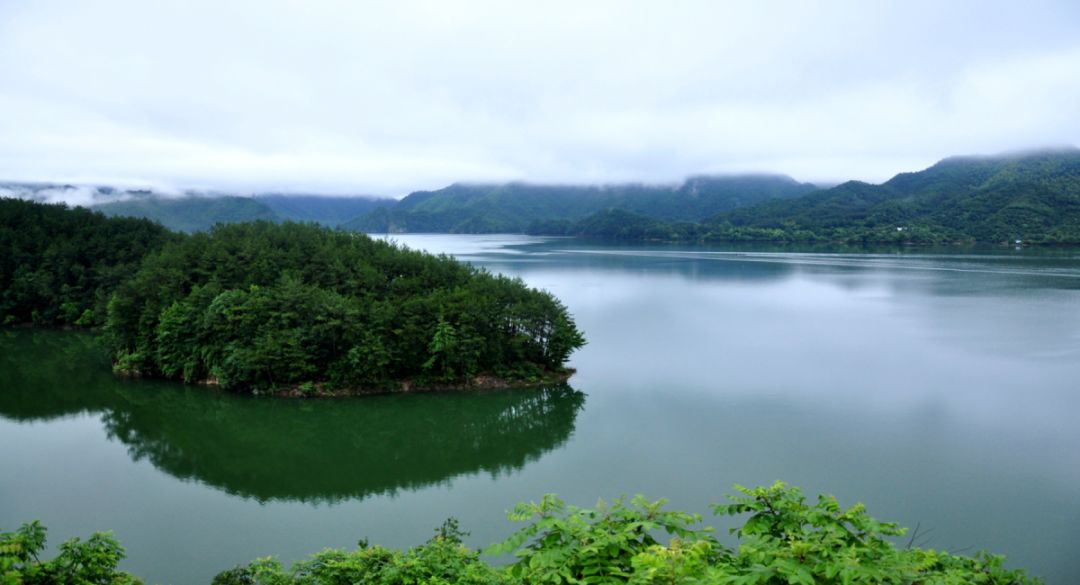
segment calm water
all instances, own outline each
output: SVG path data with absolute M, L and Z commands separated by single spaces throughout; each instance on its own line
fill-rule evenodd
M 458 517 L 477 547 L 499 540 L 513 530 L 503 515 L 514 503 L 554 492 L 581 506 L 624 493 L 670 498 L 672 508 L 705 512 L 736 484 L 760 484 L 782 479 L 811 493 L 832 492 L 845 504 L 864 501 L 876 517 L 921 528 L 923 546 L 959 551 L 992 550 L 1060 585 L 1080 578 L 1080 253 L 1027 251 L 863 253 L 718 248 L 622 247 L 508 236 L 407 236 L 398 241 L 461 258 L 550 290 L 566 302 L 590 342 L 571 361 L 579 371 L 568 386 L 531 391 L 380 397 L 349 401 L 300 401 L 242 398 L 173 384 L 114 379 L 89 335 L 0 330 L 0 528 L 38 517 L 50 528 L 50 542 L 111 528 L 129 550 L 124 567 L 157 583 L 207 583 L 215 572 L 269 553 L 290 561 L 327 546 L 352 547 L 360 537 L 400 548 L 424 541 L 447 516 Z

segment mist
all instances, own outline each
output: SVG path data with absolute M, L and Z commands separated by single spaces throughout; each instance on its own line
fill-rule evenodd
M 806 182 L 883 181 L 898 172 L 921 169 L 946 156 L 1080 143 L 1080 75 L 1080 6 L 1072 2 L 826 3 L 764 2 L 737 8 L 704 1 L 669 4 L 644 2 L 548 3 L 526 6 L 494 2 L 401 2 L 384 5 L 344 2 L 167 2 L 48 0 L 0 5 L 0 181 L 164 185 L 175 191 L 362 193 L 395 197 L 456 182 L 613 183 L 677 183 L 687 176 L 706 173 L 781 172 Z M 75 203 L 86 195 L 73 190 L 58 197 Z

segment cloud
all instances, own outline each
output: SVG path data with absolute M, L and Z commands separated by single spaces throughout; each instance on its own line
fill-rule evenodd
M 298 190 L 399 195 L 460 180 L 625 181 L 669 182 L 699 172 L 779 171 L 804 180 L 857 178 L 876 181 L 959 153 L 983 153 L 1042 145 L 1080 143 L 1080 118 L 1071 111 L 1080 93 L 1080 9 L 1072 2 L 816 3 L 773 1 L 737 6 L 705 1 L 662 2 L 336 2 L 192 0 L 181 2 L 43 0 L 0 4 L 0 178 L 81 182 L 121 181 L 203 188 Z

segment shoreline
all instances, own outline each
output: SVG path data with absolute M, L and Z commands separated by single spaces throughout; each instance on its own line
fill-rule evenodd
M 466 381 L 447 383 L 419 383 L 415 380 L 396 381 L 394 386 L 381 388 L 356 388 L 330 389 L 323 382 L 313 383 L 290 384 L 269 390 L 256 390 L 235 393 L 256 396 L 303 399 L 316 398 L 348 398 L 383 395 L 418 393 L 433 393 L 484 390 L 523 389 L 566 383 L 577 371 L 573 368 L 566 368 L 559 371 L 545 372 L 536 380 L 517 380 L 499 377 L 489 374 L 480 374 Z M 192 384 L 213 388 L 223 392 L 216 380 L 202 380 Z

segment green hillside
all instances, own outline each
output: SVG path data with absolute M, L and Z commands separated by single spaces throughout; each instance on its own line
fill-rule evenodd
M 610 206 L 576 220 L 536 220 L 526 228 L 527 233 L 538 235 L 571 235 L 628 240 L 737 242 L 744 241 L 876 243 L 1011 243 L 1018 240 L 1026 244 L 1080 244 L 1080 149 L 1061 149 L 988 157 L 952 157 L 919 172 L 903 173 L 880 185 L 852 181 L 794 198 L 776 198 L 722 212 L 699 223 L 667 221 L 659 217 Z
M 563 367 L 571 352 L 586 343 L 564 305 L 549 293 L 528 287 L 520 280 L 492 274 L 445 256 L 435 256 L 364 236 L 309 224 L 264 221 L 214 225 L 208 232 L 176 234 L 147 219 L 111 218 L 93 210 L 0 197 L 0 315 L 0 326 L 18 325 L 103 327 L 115 372 L 219 385 L 225 389 L 316 395 L 520 385 L 564 380 L 573 372 Z
M 1019 240 L 1032 243 L 1080 243 L 1080 149 L 1062 149 L 988 157 L 956 157 L 945 159 L 923 171 L 900 174 L 879 186 L 852 181 L 790 201 L 771 201 L 722 213 L 704 222 L 703 230 L 712 239 L 744 239 L 843 240 L 937 242 L 959 241 L 1000 242 Z
M 0 198 L 0 292 L 0 325 L 31 324 L 43 326 L 96 326 L 104 322 L 110 297 L 117 286 L 135 273 L 145 255 L 160 248 L 176 237 L 160 226 L 144 219 L 128 218 L 110 218 L 82 207 L 69 208 L 64 204 L 44 204 L 15 198 Z
M 265 204 L 250 197 L 230 196 L 206 196 L 188 195 L 176 198 L 151 195 L 97 205 L 93 208 L 109 216 L 123 216 L 145 218 L 153 220 L 172 230 L 187 232 L 204 231 L 218 223 L 231 223 L 260 220 L 277 221 L 281 219 L 272 209 Z
M 797 197 L 815 190 L 814 185 L 799 183 L 784 175 L 739 175 L 741 176 L 692 177 L 679 186 L 628 184 L 597 186 L 560 186 L 513 183 L 497 185 L 455 184 L 440 190 L 413 193 L 391 208 L 379 209 L 344 224 L 343 228 L 371 232 L 436 232 L 469 233 L 523 232 L 536 222 L 572 222 L 603 209 L 617 208 L 659 219 L 673 221 L 699 221 L 717 213 L 775 198 Z
M 342 223 L 382 207 L 392 206 L 398 202 L 394 199 L 365 196 L 335 196 L 304 194 L 284 194 L 268 193 L 254 196 L 255 201 L 267 205 L 281 220 L 303 222 L 315 222 L 329 226 L 336 226 Z
M 922 171 L 902 173 L 879 185 L 850 181 L 823 190 L 783 175 L 697 176 L 676 185 L 619 184 L 615 185 L 454 184 L 439 190 L 415 192 L 401 200 L 311 195 L 207 196 L 164 197 L 148 192 L 127 192 L 132 198 L 94 206 L 107 215 L 149 218 L 177 231 L 205 231 L 215 224 L 259 220 L 316 222 L 348 230 L 369 232 L 508 233 L 597 236 L 617 239 L 877 243 L 1023 242 L 1035 244 L 1080 243 L 1080 149 L 1064 148 L 1003 155 L 947 158 Z M 12 185 L 25 197 L 36 197 L 34 189 L 51 186 Z M 95 197 L 114 197 L 114 189 L 98 188 Z
M 497 276 L 452 259 L 399 248 L 387 242 L 307 224 L 252 222 L 223 225 L 173 241 L 145 257 L 138 270 L 111 293 L 105 332 L 117 372 L 217 384 L 229 390 L 294 391 L 304 394 L 345 393 L 548 381 L 570 375 L 562 366 L 572 351 L 585 343 L 564 306 L 548 293 L 527 287 L 519 280 Z

